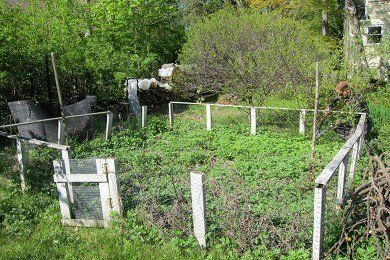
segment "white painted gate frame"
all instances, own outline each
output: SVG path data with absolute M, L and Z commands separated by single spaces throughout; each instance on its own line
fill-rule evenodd
M 54 182 L 56 182 L 63 225 L 73 226 L 94 227 L 99 226 L 108 227 L 108 224 L 111 219 L 112 212 L 116 212 L 117 214 L 122 215 L 122 202 L 119 191 L 119 183 L 116 174 L 117 165 L 115 159 L 96 159 L 97 174 L 70 174 L 66 166 L 70 162 L 60 161 L 53 161 L 54 171 Z M 71 192 L 71 184 L 77 182 L 87 182 L 99 183 L 100 196 L 102 209 L 103 219 L 101 220 L 77 219 L 72 219 L 70 207 L 72 202 L 70 194 Z

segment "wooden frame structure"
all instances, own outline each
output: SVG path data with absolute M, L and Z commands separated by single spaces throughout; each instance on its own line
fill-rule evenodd
M 122 215 L 122 202 L 119 190 L 119 183 L 116 174 L 116 168 L 117 168 L 115 159 L 95 159 L 93 163 L 96 163 L 96 173 L 90 174 L 83 174 L 75 171 L 65 165 L 70 161 L 53 161 L 54 171 L 55 173 L 53 177 L 56 184 L 59 197 L 59 203 L 62 216 L 62 224 L 69 226 L 96 227 L 108 227 L 112 212 Z M 72 197 L 73 193 L 71 183 L 97 183 L 100 194 L 100 201 L 103 219 L 77 219 L 72 217 L 71 205 L 73 204 Z

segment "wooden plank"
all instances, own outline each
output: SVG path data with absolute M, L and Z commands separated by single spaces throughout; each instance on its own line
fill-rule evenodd
M 335 171 L 353 146 L 363 133 L 366 116 L 365 114 L 361 116 L 360 120 L 355 132 L 339 151 L 334 157 L 328 164 L 321 173 L 316 179 L 315 181 L 317 184 L 326 185 L 333 175 Z
M 346 175 L 346 171 L 348 160 L 348 155 L 345 157 L 344 158 L 339 166 L 338 178 L 338 182 L 337 197 L 340 202 L 343 199 L 344 195 L 345 185 Z
M 21 184 L 21 189 L 23 193 L 24 193 L 26 189 L 25 174 L 26 171 L 25 166 L 25 154 L 26 156 L 25 147 L 25 143 L 22 141 L 18 139 L 16 141 L 17 158 L 19 167 L 19 172 Z
M 106 127 L 106 131 L 105 138 L 106 140 L 110 140 L 112 136 L 113 126 L 113 114 L 112 112 L 108 112 L 107 114 Z
M 174 122 L 174 104 L 175 103 L 171 102 L 169 104 L 169 122 L 171 127 L 173 126 Z
M 353 178 L 355 173 L 358 157 L 358 149 L 359 143 L 360 142 L 356 141 L 353 146 L 352 149 L 351 157 L 351 161 L 349 177 L 352 178 Z
M 326 186 L 315 186 L 314 203 L 314 219 L 313 234 L 312 257 L 313 260 L 317 260 L 322 259 L 323 240 L 324 228 L 325 207 L 326 195 Z
M 252 135 L 256 135 L 257 127 L 256 112 L 256 108 L 252 107 L 250 108 L 251 112 L 251 133 Z
M 64 150 L 61 151 L 61 152 L 63 164 L 64 164 L 65 175 L 66 175 L 68 179 L 70 175 L 71 175 L 70 162 L 70 151 Z M 69 195 L 69 199 L 71 203 L 74 203 L 73 188 L 72 184 L 69 181 L 67 184 Z
M 54 175 L 54 182 L 59 183 L 103 183 L 108 181 L 107 175 L 105 174 L 72 174 L 68 175 Z
M 61 145 L 53 143 L 43 141 L 22 136 L 16 135 L 10 135 L 4 132 L 0 131 L 0 136 L 6 137 L 12 139 L 24 141 L 26 143 L 32 144 L 34 145 L 43 146 L 56 149 L 59 150 L 69 150 L 70 148 L 70 146 Z
M 77 227 L 108 227 L 108 221 L 104 220 L 94 220 L 76 219 L 62 219 L 62 225 L 66 226 Z
M 116 212 L 121 216 L 123 215 L 123 211 L 122 200 L 120 193 L 119 185 L 119 181 L 116 174 L 117 170 L 117 164 L 115 159 L 106 159 L 106 162 L 108 166 L 108 180 L 112 205 L 112 211 Z
M 70 207 L 69 194 L 66 183 L 56 183 L 59 200 L 59 202 L 61 214 L 63 219 L 70 219 L 71 217 Z M 54 172 L 56 176 L 62 175 L 63 176 L 65 175 L 63 162 L 59 161 L 53 161 Z
M 206 127 L 208 131 L 211 131 L 212 129 L 212 121 L 211 106 L 210 104 L 206 104 Z
M 100 197 L 101 202 L 103 219 L 105 220 L 109 220 L 110 218 L 110 214 L 112 206 L 110 195 L 110 190 L 108 182 L 102 182 L 104 183 L 99 183 Z M 103 159 L 96 159 L 97 174 L 101 175 L 103 174 L 107 175 L 108 173 L 108 166 L 105 160 Z
M 206 235 L 205 212 L 206 207 L 205 204 L 204 179 L 205 180 L 203 173 L 190 172 L 191 184 L 191 190 L 192 206 L 193 220 L 194 234 L 198 242 L 201 247 L 206 247 Z
M 301 134 L 305 134 L 305 122 L 306 112 L 307 114 L 306 110 L 300 110 L 299 128 L 299 133 Z
M 144 128 L 146 127 L 147 121 L 147 106 L 142 106 L 141 117 L 141 127 Z

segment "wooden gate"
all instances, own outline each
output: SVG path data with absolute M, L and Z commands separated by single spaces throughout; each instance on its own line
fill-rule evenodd
M 122 206 L 118 181 L 116 175 L 116 164 L 115 159 L 97 159 L 75 160 L 68 160 L 54 161 L 54 182 L 56 183 L 59 196 L 59 203 L 62 216 L 62 225 L 92 227 L 100 226 L 107 227 L 113 211 L 122 216 Z

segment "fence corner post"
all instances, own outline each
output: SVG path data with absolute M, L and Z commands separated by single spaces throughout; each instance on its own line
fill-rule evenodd
M 171 101 L 169 104 L 169 119 L 170 127 L 172 127 L 174 122 L 174 116 L 173 105 L 174 105 Z
M 301 134 L 305 134 L 305 122 L 306 112 L 307 114 L 306 110 L 300 110 L 300 114 L 299 127 L 299 133 Z
M 191 188 L 192 208 L 193 222 L 194 234 L 198 242 L 201 247 L 206 247 L 206 235 L 205 212 L 205 199 L 204 184 L 205 178 L 203 174 L 195 172 L 190 172 L 191 184 Z
M 147 121 L 147 106 L 142 106 L 141 119 L 141 127 L 144 128 L 146 127 Z
M 212 119 L 211 110 L 211 106 L 210 104 L 206 104 L 206 126 L 208 131 L 211 131 L 212 129 Z
M 26 189 L 25 176 L 25 144 L 20 139 L 16 139 L 17 158 L 19 166 L 20 179 L 21 183 L 21 188 L 23 193 L 24 193 Z
M 106 140 L 110 140 L 112 135 L 113 123 L 113 114 L 111 111 L 107 113 L 106 129 L 106 133 L 105 138 Z
M 322 249 L 324 225 L 325 206 L 326 196 L 326 186 L 320 185 L 317 184 L 315 188 L 314 201 L 314 217 L 313 234 L 312 257 L 313 260 L 317 260 L 322 259 Z
M 252 135 L 256 135 L 257 127 L 256 112 L 256 108 L 252 107 L 250 108 L 251 110 L 251 133 Z

